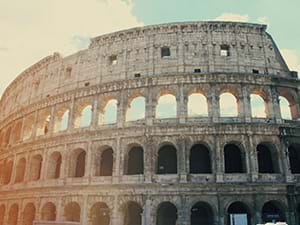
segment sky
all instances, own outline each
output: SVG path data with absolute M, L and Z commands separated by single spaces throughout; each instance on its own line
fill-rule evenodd
M 290 69 L 300 71 L 300 44 L 299 40 L 300 32 L 298 21 L 300 21 L 300 0 L 294 0 L 209 0 L 84 0 L 28 0 L 24 1 L 14 0 L 0 0 L 0 75 L 1 79 L 0 86 L 0 96 L 11 81 L 20 73 L 45 56 L 58 52 L 65 56 L 87 47 L 90 38 L 103 34 L 132 27 L 180 21 L 223 20 L 261 23 L 268 24 L 268 33 L 271 33 L 288 64 Z

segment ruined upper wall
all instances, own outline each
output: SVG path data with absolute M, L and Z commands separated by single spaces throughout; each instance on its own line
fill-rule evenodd
M 266 26 L 257 24 L 226 22 L 188 22 L 186 23 L 176 23 L 157 25 L 131 29 L 101 36 L 92 39 L 89 48 L 67 57 L 63 58 L 57 54 L 47 57 L 34 65 L 21 74 L 7 89 L 3 95 L 0 103 L 1 109 L 0 117 L 3 118 L 23 107 L 47 97 L 59 94 L 85 86 L 94 85 L 117 80 L 129 79 L 137 77 L 154 76 L 166 74 L 191 73 L 197 72 L 208 73 L 251 73 L 267 74 L 291 78 L 291 74 L 271 36 L 266 31 Z M 169 47 L 171 56 L 161 57 L 161 47 Z M 229 52 L 229 56 L 220 56 L 221 46 L 226 46 Z

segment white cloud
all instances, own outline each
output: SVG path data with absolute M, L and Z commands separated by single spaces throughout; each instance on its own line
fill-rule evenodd
M 227 21 L 244 22 L 248 22 L 250 18 L 249 17 L 248 15 L 243 15 L 231 13 L 223 13 L 222 15 L 215 18 L 216 21 Z
M 1 61 L 0 74 L 1 79 L 0 86 L 0 95 L 5 87 L 22 71 L 42 58 L 55 52 L 60 52 L 67 55 L 86 47 L 89 42 L 89 37 L 97 36 L 106 33 L 137 26 L 144 25 L 135 18 L 131 12 L 133 4 L 131 0 L 87 0 L 83 1 L 77 0 L 45 0 L 41 1 L 29 0 L 25 1 L 11 0 L 10 1 L 0 0 L 0 25 L 1 29 L 0 44 L 0 63 Z
M 281 49 L 281 52 L 285 60 L 288 65 L 290 70 L 294 70 L 300 73 L 300 58 L 296 51 L 291 49 Z

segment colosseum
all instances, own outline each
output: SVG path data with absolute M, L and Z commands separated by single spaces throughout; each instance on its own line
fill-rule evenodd
M 135 28 L 104 35 L 92 39 L 88 48 L 66 57 L 56 53 L 41 60 L 20 74 L 7 88 L 1 99 L 0 124 L 0 225 L 209 225 L 253 225 L 271 222 L 285 222 L 291 225 L 300 224 L 300 83 L 296 71 L 290 71 L 273 39 L 266 31 L 265 25 L 247 23 L 207 21 L 174 23 Z

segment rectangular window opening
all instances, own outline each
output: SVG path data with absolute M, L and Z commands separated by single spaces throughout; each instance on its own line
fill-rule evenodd
M 254 69 L 252 70 L 253 74 L 259 74 L 259 70 Z
M 229 56 L 229 45 L 221 45 L 220 55 L 223 56 Z
M 197 68 L 195 70 L 194 68 L 194 73 L 201 73 L 201 69 Z
M 161 50 L 161 56 L 162 58 L 171 56 L 170 48 L 168 47 L 162 47 Z
M 109 57 L 110 65 L 116 65 L 117 63 L 117 56 L 115 55 L 113 55 Z

